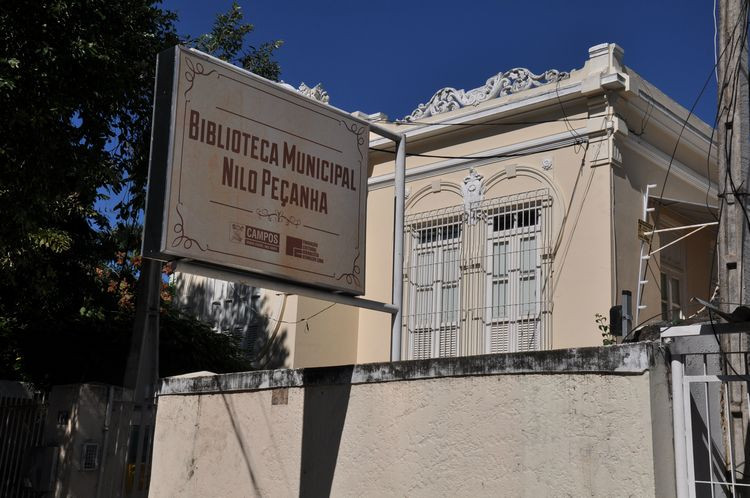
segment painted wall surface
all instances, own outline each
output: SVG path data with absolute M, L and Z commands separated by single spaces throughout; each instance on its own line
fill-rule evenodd
M 445 359 L 372 368 L 369 381 L 357 384 L 314 382 L 310 385 L 211 394 L 161 395 L 159 402 L 150 497 L 251 496 L 670 496 L 674 494 L 674 469 L 670 407 L 665 364 L 656 355 L 642 372 L 628 371 L 627 364 L 645 346 L 635 345 L 621 367 L 625 373 L 564 371 L 531 373 L 501 373 L 408 379 L 409 372 L 439 370 Z M 403 375 L 404 381 L 378 381 L 373 371 Z M 578 352 L 571 350 L 548 360 L 573 361 Z M 305 378 L 326 377 L 326 373 L 296 371 Z M 339 367 L 335 375 L 358 375 L 349 367 Z M 533 353 L 523 355 L 525 364 L 538 366 Z M 591 350 L 599 360 L 608 356 L 607 348 Z
M 310 298 L 299 297 L 297 313 L 300 318 L 306 318 L 305 321 L 296 324 L 294 368 L 302 368 L 312 366 L 324 366 L 357 363 L 357 334 L 352 332 L 357 326 L 358 320 L 357 309 L 352 307 L 338 304 L 334 306 L 330 303 Z
M 44 432 L 44 445 L 60 447 L 59 458 L 56 465 L 54 491 L 47 496 L 62 497 L 105 496 L 116 497 L 123 496 L 125 473 L 119 462 L 123 461 L 128 439 L 129 427 L 127 423 L 126 409 L 121 388 L 102 384 L 75 384 L 54 387 L 50 393 L 48 414 Z M 83 469 L 83 450 L 86 443 L 99 444 L 95 469 Z M 132 482 L 128 489 L 133 489 Z
M 526 110 L 516 119 L 527 120 L 527 124 L 496 127 L 472 127 L 451 136 L 435 134 L 409 141 L 409 151 L 451 157 L 490 155 L 501 148 L 556 137 L 585 137 L 589 144 L 570 145 L 557 150 L 495 160 L 463 161 L 413 156 L 407 157 L 407 215 L 462 204 L 461 187 L 471 167 L 484 177 L 485 200 L 546 187 L 553 195 L 552 305 L 551 348 L 560 348 L 600 344 L 602 340 L 593 320 L 597 312 L 606 316 L 611 305 L 619 304 L 622 289 L 637 293 L 640 244 L 636 229 L 646 185 L 654 182 L 659 187 L 651 194 L 659 196 L 664 185 L 664 198 L 697 204 L 714 198 L 715 190 L 705 189 L 706 167 L 715 176 L 715 158 L 708 155 L 709 126 L 692 116 L 675 150 L 675 139 L 689 113 L 622 64 L 622 52 L 613 45 L 590 52 L 590 60 L 554 90 L 563 93 L 568 85 L 582 85 L 579 97 L 542 106 L 535 103 L 551 90 L 543 86 L 480 104 L 477 109 L 514 108 Z M 368 228 L 367 266 L 370 270 L 365 297 L 389 302 L 391 294 L 391 272 L 376 269 L 390 269 L 393 237 L 393 156 L 382 154 L 371 158 Z M 715 236 L 709 228 L 683 242 L 688 272 L 682 292 L 686 316 L 698 309 L 688 301 L 692 296 L 709 297 L 710 247 Z M 390 351 L 389 317 L 371 311 L 359 310 L 358 362 L 388 360 Z M 655 257 L 644 293 L 641 321 L 650 318 L 660 319 L 659 257 Z M 601 91 L 599 77 L 617 73 L 626 80 L 620 92 Z M 478 110 L 467 107 L 421 121 L 457 120 Z M 685 225 L 705 221 L 702 216 L 682 211 L 672 215 Z M 408 133 L 419 125 L 399 125 L 392 130 Z
M 662 185 L 667 203 L 679 201 L 693 207 L 670 206 L 671 219 L 687 225 L 704 221 L 708 213 L 697 213 L 694 206 L 716 203 L 715 187 L 706 177 L 715 178 L 715 154 L 709 155 L 710 127 L 693 116 L 682 130 L 688 112 L 622 64 L 623 50 L 611 43 L 590 48 L 587 62 L 567 78 L 419 120 L 418 124 L 378 124 L 408 136 L 406 216 L 463 205 L 462 183 L 472 169 L 482 176 L 485 200 L 547 188 L 552 198 L 551 219 L 552 248 L 545 256 L 551 262 L 549 348 L 579 347 L 601 344 L 601 334 L 596 327 L 594 314 L 608 315 L 610 307 L 619 303 L 622 289 L 637 294 L 640 243 L 636 233 L 646 185 L 657 184 L 651 196 L 660 196 Z M 386 361 L 391 357 L 391 316 L 383 313 L 329 304 L 302 296 L 289 296 L 282 323 L 288 366 L 315 366 Z M 391 302 L 394 216 L 394 154 L 370 151 L 366 257 L 367 279 L 364 298 L 384 302 Z M 712 229 L 708 229 L 683 242 L 689 272 L 682 288 L 686 315 L 695 311 L 688 298 L 710 296 Z M 640 319 L 660 318 L 659 256 L 650 265 Z M 463 340 L 461 354 L 481 354 L 481 339 Z M 370 135 L 370 146 L 385 151 L 394 144 Z M 464 308 L 488 306 L 487 297 L 476 298 Z M 454 127 L 442 123 L 466 120 L 478 126 Z M 510 149 L 520 151 L 507 157 L 494 157 Z M 551 145 L 555 149 L 538 152 L 538 148 Z

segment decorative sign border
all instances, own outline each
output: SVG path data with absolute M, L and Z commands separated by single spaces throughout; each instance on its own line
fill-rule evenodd
M 269 276 L 303 285 L 356 295 L 364 294 L 364 274 L 359 260 L 364 258 L 367 185 L 367 144 L 369 133 L 369 125 L 340 110 L 321 104 L 298 93 L 195 50 L 175 47 L 160 54 L 158 59 L 149 183 L 144 231 L 143 255 L 154 259 L 169 260 L 187 257 L 194 262 L 246 271 L 250 274 Z M 228 252 L 212 245 L 211 240 L 204 240 L 190 229 L 193 221 L 185 210 L 190 200 L 183 198 L 182 178 L 187 119 L 191 93 L 200 78 L 228 79 L 235 83 L 247 86 L 305 110 L 337 121 L 342 131 L 352 137 L 359 155 L 357 180 L 358 200 L 356 210 L 358 223 L 351 261 L 335 271 L 326 273 Z M 280 236 L 286 240 L 286 235 L 303 228 L 335 236 L 341 235 L 310 224 L 282 209 L 253 206 L 236 206 L 209 199 L 209 202 L 256 216 L 264 221 L 278 224 Z M 339 150 L 285 130 L 273 129 L 339 152 Z M 216 262 L 223 257 L 243 259 L 247 264 Z M 258 123 L 255 119 L 217 106 L 219 110 Z M 177 131 L 177 113 L 182 113 L 182 129 Z M 172 184 L 173 168 L 177 168 L 177 185 Z M 172 192 L 176 188 L 176 203 L 170 203 Z M 177 92 L 181 84 L 186 87 L 180 96 Z M 310 274 L 310 279 L 299 274 Z M 178 154 L 180 161 L 173 161 Z

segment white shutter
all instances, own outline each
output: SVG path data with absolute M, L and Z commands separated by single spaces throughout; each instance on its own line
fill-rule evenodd
M 439 329 L 439 346 L 438 357 L 455 357 L 457 354 L 457 340 L 458 332 L 456 327 L 448 327 Z
M 411 335 L 412 339 L 412 359 L 425 359 L 431 357 L 432 343 L 432 333 L 431 329 L 414 330 Z
M 490 332 L 490 353 L 506 353 L 510 351 L 509 346 L 509 326 L 508 322 L 500 322 L 492 325 Z
M 533 319 L 534 320 L 522 321 L 517 322 L 517 341 L 518 339 L 517 351 L 533 351 L 538 349 L 538 329 L 541 321 Z

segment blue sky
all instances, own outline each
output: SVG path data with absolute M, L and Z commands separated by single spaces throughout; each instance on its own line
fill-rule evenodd
M 443 86 L 469 89 L 482 85 L 489 76 L 514 67 L 526 67 L 537 73 L 550 68 L 565 70 L 582 67 L 589 47 L 604 42 L 616 42 L 625 49 L 625 63 L 685 107 L 690 108 L 714 65 L 714 39 L 713 2 L 709 0 L 632 0 L 628 2 L 584 1 L 442 1 L 326 1 L 308 2 L 275 0 L 240 1 L 246 19 L 257 27 L 250 40 L 253 44 L 280 38 L 285 44 L 277 53 L 284 81 L 296 86 L 302 81 L 311 86 L 320 81 L 331 96 L 331 104 L 348 111 L 385 112 L 392 119 L 401 118 Z M 178 31 L 195 36 L 210 30 L 215 13 L 227 11 L 232 1 L 167 0 L 162 6 L 179 13 Z M 695 111 L 698 116 L 712 125 L 715 110 L 716 86 L 713 80 Z

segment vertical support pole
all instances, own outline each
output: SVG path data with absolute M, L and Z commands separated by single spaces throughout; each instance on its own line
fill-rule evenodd
M 129 461 L 134 460 L 132 498 L 146 496 L 148 492 L 148 478 L 150 462 L 143 457 L 149 453 L 151 448 L 144 448 L 144 435 L 147 428 L 153 428 L 156 384 L 158 380 L 159 338 L 159 319 L 161 276 L 161 262 L 144 258 L 137 295 L 135 320 L 124 381 L 124 387 L 132 392 L 132 403 L 128 410 L 128 430 L 124 432 L 126 448 L 121 454 L 124 459 L 120 464 L 119 469 L 129 469 Z M 137 440 L 131 442 L 130 435 L 134 433 L 135 426 L 139 426 Z M 124 478 L 122 489 L 125 490 L 127 477 Z
M 394 182 L 395 188 L 394 229 L 393 264 L 392 302 L 398 309 L 397 313 L 392 315 L 391 356 L 391 361 L 400 361 L 402 357 L 401 347 L 402 339 L 403 283 L 403 259 L 405 198 L 405 169 L 406 147 L 406 136 L 402 134 L 399 139 L 397 145 Z
M 161 277 L 161 262 L 144 258 L 139 285 L 136 306 L 136 313 L 127 366 L 125 381 L 125 387 L 133 390 L 133 397 L 136 404 L 152 400 L 154 396 L 158 377 L 159 316 Z
M 718 241 L 719 263 L 718 267 L 719 293 L 722 303 L 721 308 L 726 312 L 730 312 L 739 304 L 747 304 L 750 291 L 750 228 L 747 223 L 748 183 L 750 176 L 750 90 L 748 82 L 748 53 L 747 40 L 748 4 L 742 0 L 719 0 L 718 48 L 720 56 L 717 64 L 719 84 L 718 88 L 719 112 L 717 116 L 719 197 L 721 201 Z M 738 475 L 748 476 L 747 466 L 750 459 L 750 447 L 747 443 L 750 433 L 750 414 L 743 402 L 748 395 L 746 382 L 731 382 L 729 386 L 729 420 L 724 432 L 725 441 L 734 452 L 733 459 Z M 748 349 L 748 335 L 744 333 L 722 335 L 721 345 L 728 368 L 727 374 L 734 371 L 744 374 L 746 370 L 742 355 L 737 353 Z M 743 476 L 742 483 L 747 484 L 750 480 Z
M 672 396 L 673 426 L 673 437 L 675 457 L 675 473 L 677 498 L 688 498 L 689 494 L 688 471 L 686 441 L 687 434 L 686 434 L 684 405 L 684 375 L 683 355 L 673 355 L 671 361 Z
M 622 323 L 621 332 L 622 330 L 622 339 L 626 338 L 630 333 L 632 329 L 632 293 L 628 290 L 622 290 L 621 301 Z

